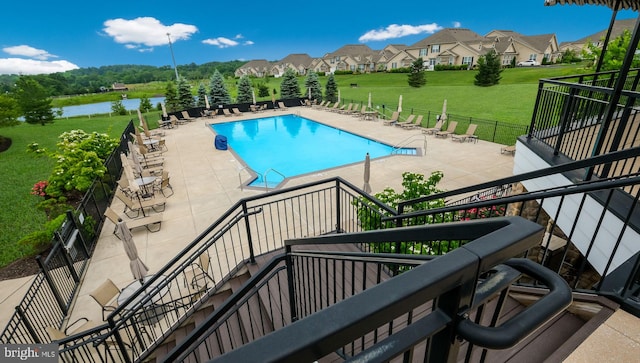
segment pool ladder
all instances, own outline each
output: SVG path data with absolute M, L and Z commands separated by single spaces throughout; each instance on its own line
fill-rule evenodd
M 405 154 L 400 151 L 412 142 L 421 138 L 423 139 L 423 148 L 424 150 L 423 155 L 426 155 L 427 145 L 427 139 L 426 135 L 413 135 L 409 137 L 400 142 L 398 145 L 394 146 L 393 151 L 392 149 L 391 154 Z
M 244 185 L 243 184 L 241 175 L 243 171 L 247 170 L 254 173 L 255 175 L 260 176 L 261 176 L 263 181 L 264 181 L 266 191 L 268 191 L 269 190 L 267 177 L 269 173 L 273 172 L 279 175 L 285 180 L 286 176 L 280 172 L 275 169 L 271 168 L 266 171 L 265 173 L 261 174 L 257 172 L 253 169 L 248 166 L 244 166 L 246 167 L 241 168 L 238 173 L 240 185 L 241 190 L 243 190 Z

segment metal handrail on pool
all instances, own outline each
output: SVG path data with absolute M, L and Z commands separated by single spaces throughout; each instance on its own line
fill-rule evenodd
M 265 189 L 268 191 L 267 175 L 272 171 L 280 175 L 283 179 L 287 177 L 286 176 L 277 170 L 272 168 L 270 168 L 263 174 L 263 178 L 265 185 Z
M 408 145 L 411 141 L 413 141 L 418 137 L 422 136 L 423 137 L 423 141 L 424 155 L 426 155 L 427 145 L 427 140 L 426 135 L 413 135 L 403 140 L 398 144 L 394 146 L 390 154 L 396 154 L 398 150 L 402 149 L 403 148 Z

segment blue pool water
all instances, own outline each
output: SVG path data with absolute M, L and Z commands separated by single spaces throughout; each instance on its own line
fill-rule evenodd
M 393 150 L 391 146 L 295 115 L 283 115 L 271 117 L 211 125 L 216 134 L 227 136 L 227 143 L 244 161 L 252 169 L 260 176 L 249 185 L 256 186 L 266 186 L 262 176 L 266 176 L 268 187 L 274 187 L 286 178 L 363 161 L 368 152 L 372 158 L 390 155 Z M 409 149 L 406 154 L 416 153 L 414 149 Z

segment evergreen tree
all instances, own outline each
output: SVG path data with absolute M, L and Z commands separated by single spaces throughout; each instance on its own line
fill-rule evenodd
M 17 90 L 15 96 L 18 105 L 22 115 L 27 123 L 44 125 L 54 122 L 54 115 L 52 110 L 51 101 L 44 87 L 30 76 L 20 76 L 16 82 Z
M 212 105 L 227 104 L 231 104 L 231 99 L 225 85 L 224 79 L 221 73 L 216 69 L 211 79 L 210 84 L 210 101 Z
M 412 63 L 410 68 L 410 72 L 408 76 L 408 84 L 412 87 L 418 88 L 426 84 L 426 76 L 422 58 L 419 58 Z
M 266 97 L 270 96 L 269 89 L 269 88 L 265 83 L 261 81 L 257 86 L 258 90 L 258 97 Z
M 478 86 L 490 86 L 499 84 L 501 77 L 500 75 L 502 71 L 499 57 L 497 53 L 492 49 L 487 53 L 483 56 L 478 59 L 478 72 L 475 76 L 474 84 Z
M 238 86 L 238 94 L 236 102 L 239 103 L 253 103 L 252 86 L 250 78 L 245 75 L 239 79 Z
M 300 97 L 300 90 L 298 82 L 295 71 L 289 67 L 283 74 L 282 81 L 280 87 L 280 95 L 281 99 L 291 99 Z
M 144 113 L 151 111 L 153 107 L 148 97 L 144 96 L 143 95 L 140 99 L 140 101 L 139 110 Z
M 7 94 L 0 94 L 0 127 L 14 126 L 19 124 L 18 118 L 20 115 L 18 104 L 14 98 Z M 0 140 L 2 137 L 0 135 Z
M 306 91 L 305 96 L 309 96 L 309 89 L 311 89 L 311 95 L 310 99 L 318 102 L 322 102 L 322 94 L 321 85 L 317 73 L 313 72 L 314 71 L 309 71 L 305 80 L 305 89 Z
M 126 115 L 127 113 L 127 111 L 121 100 L 116 100 L 111 103 L 111 109 L 114 114 L 121 115 Z
M 202 107 L 202 108 L 206 107 L 206 103 L 205 99 L 206 93 L 206 89 L 204 83 L 200 82 L 198 87 L 197 94 L 196 107 Z
M 325 88 L 325 99 L 330 102 L 333 103 L 337 101 L 338 86 L 335 80 L 335 78 L 333 74 L 329 74 Z
M 167 84 L 165 92 L 165 104 L 168 112 L 175 112 L 180 110 L 178 98 L 177 91 L 175 87 L 175 83 L 170 81 Z
M 177 93 L 179 106 L 179 110 L 186 110 L 190 109 L 194 107 L 194 99 L 193 95 L 191 91 L 191 87 L 189 83 L 184 77 L 180 77 L 177 83 Z

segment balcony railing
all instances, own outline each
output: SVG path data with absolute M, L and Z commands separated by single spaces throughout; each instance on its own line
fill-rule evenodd
M 593 156 L 640 146 L 640 119 L 638 101 L 640 95 L 637 91 L 640 74 L 638 69 L 630 70 L 620 87 L 619 94 L 615 92 L 620 72 L 606 72 L 541 80 L 528 136 L 529 141 L 541 142 L 552 150 L 554 155 L 560 155 L 571 160 L 583 160 Z M 628 173 L 638 161 L 634 160 L 624 165 L 603 165 L 599 170 L 593 170 L 593 174 L 601 178 Z
M 344 359 L 349 358 L 383 362 L 402 355 L 425 356 L 419 360 L 445 361 L 470 352 L 474 345 L 492 348 L 506 348 L 523 338 L 567 306 L 572 300 L 567 284 L 556 275 L 527 260 L 508 260 L 538 243 L 543 227 L 519 218 L 509 218 L 469 222 L 462 226 L 455 224 L 416 227 L 324 236 L 287 241 L 287 253 L 281 256 L 260 275 L 246 283 L 243 290 L 233 296 L 188 336 L 182 344 L 173 349 L 164 361 L 178 362 L 214 359 L 220 362 L 287 361 L 293 362 L 318 360 L 336 352 Z M 292 308 L 284 327 L 276 330 L 258 340 L 245 342 L 227 351 L 219 352 L 210 337 L 226 333 L 224 328 L 229 321 L 238 321 L 234 314 L 247 309 L 245 301 L 254 295 L 244 294 L 267 284 L 257 282 L 272 269 L 283 266 L 276 271 L 288 271 L 289 276 L 280 280 L 293 282 L 280 288 L 290 291 Z M 525 272 L 549 284 L 551 291 L 546 297 L 512 320 L 503 323 L 499 329 L 479 325 L 468 317 L 500 311 L 505 300 L 488 309 L 488 298 L 505 290 L 520 273 Z M 408 255 L 357 254 L 347 255 L 295 250 L 297 246 L 354 243 L 391 244 L 402 241 L 444 241 L 452 238 L 474 241 L 441 257 Z M 381 266 L 389 264 L 405 266 L 404 272 L 381 285 Z M 354 272 L 365 273 L 367 264 L 373 265 L 373 275 L 360 279 L 372 285 L 355 286 L 351 283 Z M 459 353 L 462 342 L 455 337 L 467 339 L 466 352 Z M 331 278 L 321 277 L 328 270 L 334 272 Z

